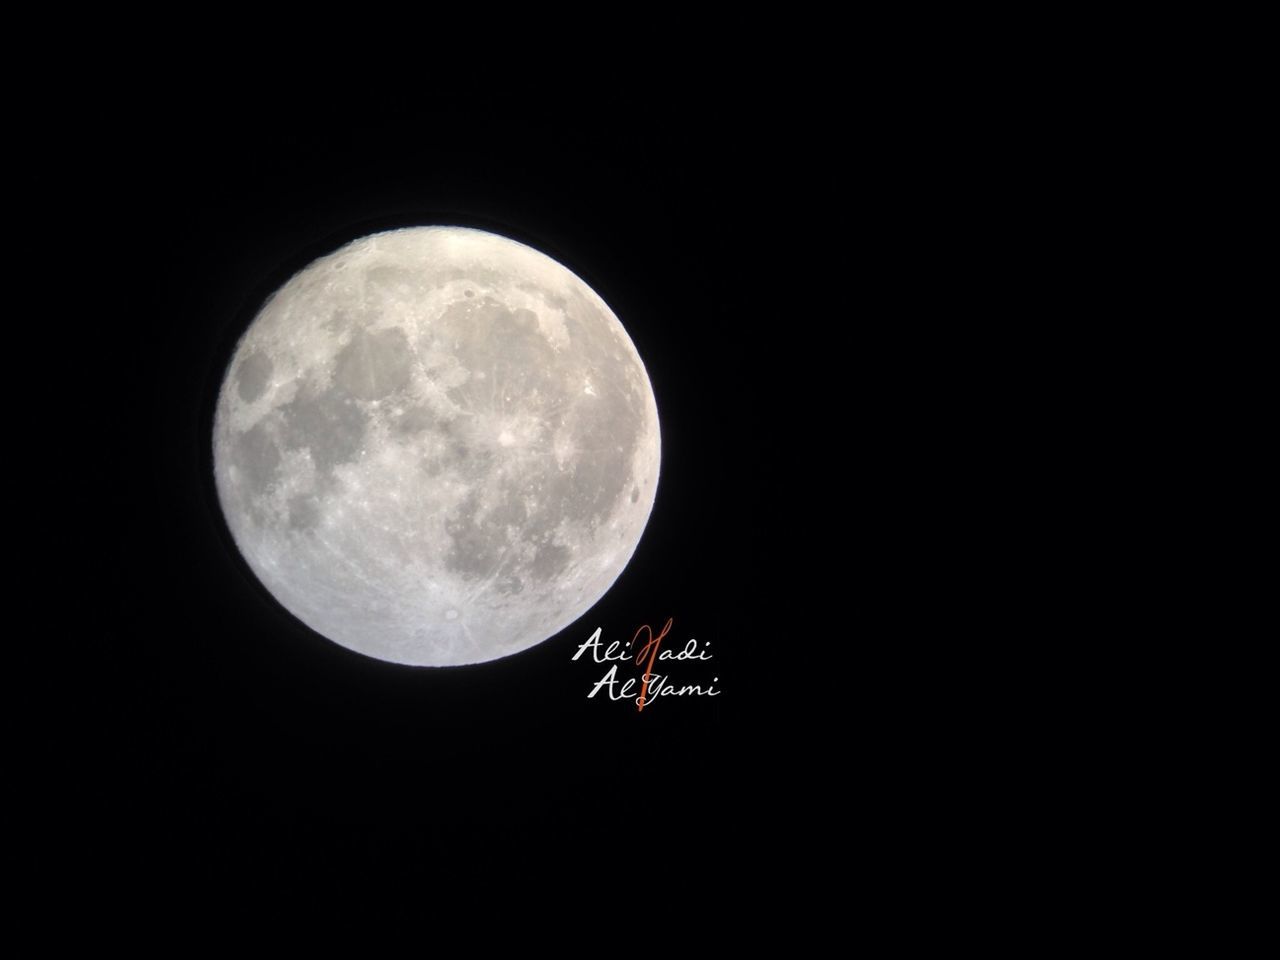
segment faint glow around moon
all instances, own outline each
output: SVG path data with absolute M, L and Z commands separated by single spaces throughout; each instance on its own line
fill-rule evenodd
M 536 645 L 578 618 L 610 588 L 633 554 L 653 506 L 661 456 L 657 410 L 649 379 L 631 340 L 608 306 L 571 271 L 537 251 L 498 235 L 463 228 L 435 227 L 391 231 L 362 238 L 312 263 L 287 282 L 263 307 L 237 346 L 219 394 L 212 439 L 218 497 L 235 542 L 253 572 L 282 605 L 321 635 L 368 656 L 403 664 L 454 665 L 493 660 Z

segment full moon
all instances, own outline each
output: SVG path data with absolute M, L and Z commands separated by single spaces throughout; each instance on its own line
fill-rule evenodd
M 267 301 L 239 341 L 222 383 L 214 416 L 213 451 L 217 495 L 233 539 L 254 574 L 286 609 L 322 636 L 359 653 L 403 665 L 444 666 L 492 661 L 541 643 L 580 617 L 614 584 L 636 549 L 654 502 L 661 458 L 657 407 L 646 370 L 624 327 L 603 300 L 569 269 L 527 246 L 491 233 L 454 227 L 422 227 L 379 233 L 357 240 L 303 268 Z

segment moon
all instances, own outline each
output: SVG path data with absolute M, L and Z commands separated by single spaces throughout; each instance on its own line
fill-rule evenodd
M 636 348 L 611 308 L 573 272 L 537 250 L 493 233 L 455 227 L 418 227 L 368 235 L 304 267 L 267 301 L 239 341 L 222 382 L 214 414 L 213 457 L 217 497 L 236 545 L 256 577 L 285 608 L 317 633 L 355 652 L 400 665 L 443 666 L 479 663 L 511 655 L 546 640 L 583 615 L 616 581 L 636 549 L 654 504 L 660 464 L 660 423 L 651 383 Z

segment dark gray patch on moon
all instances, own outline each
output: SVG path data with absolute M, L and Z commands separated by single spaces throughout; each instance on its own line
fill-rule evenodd
M 500 573 L 500 564 L 507 558 L 514 560 L 518 553 L 518 546 L 527 540 L 528 536 L 511 534 L 513 530 L 520 530 L 523 535 L 529 533 L 524 528 L 528 517 L 523 498 L 506 486 L 501 491 L 506 497 L 486 512 L 482 507 L 479 495 L 473 492 L 445 522 L 445 528 L 452 540 L 445 559 L 446 567 L 469 581 Z M 517 579 L 515 589 L 506 592 L 517 592 L 524 587 Z
M 565 509 L 570 517 L 603 520 L 616 506 L 631 475 L 631 463 L 641 428 L 641 413 L 615 390 L 607 389 L 593 402 L 576 406 L 568 421 L 578 452 L 578 462 L 563 492 L 566 498 Z
M 495 571 L 502 552 L 508 545 L 500 526 L 492 526 L 479 521 L 477 517 L 479 506 L 477 498 L 473 493 L 455 513 L 445 521 L 445 528 L 452 540 L 445 558 L 446 567 L 467 580 L 475 580 L 489 575 Z
M 455 473 L 460 480 L 480 482 L 487 478 L 493 462 L 493 451 L 484 448 L 474 437 L 469 436 L 461 417 L 450 421 L 433 421 L 432 425 L 422 427 L 410 442 L 426 448 L 426 453 L 421 459 L 422 468 L 428 475 L 433 477 L 448 471 Z
M 446 308 L 439 321 L 441 327 L 452 336 L 452 350 L 462 368 L 470 373 L 468 381 L 449 391 L 450 397 L 464 409 L 503 411 L 528 403 L 535 391 L 543 393 L 556 389 L 557 355 L 539 329 L 537 316 L 528 309 L 509 310 L 490 297 L 476 301 L 463 301 Z
M 334 378 L 336 384 L 352 396 L 364 400 L 381 399 L 407 386 L 410 380 L 412 360 L 408 339 L 403 330 L 394 328 L 374 332 L 358 331 L 351 340 L 337 355 Z
M 509 496 L 487 515 L 487 523 L 497 526 L 520 526 L 524 524 L 528 516 L 522 497 L 512 495 L 509 489 L 505 491 Z
M 231 453 L 231 463 L 245 478 L 246 495 L 250 500 L 259 497 L 266 492 L 278 476 L 281 457 L 275 441 L 260 422 L 241 434 L 233 443 Z
M 291 530 L 302 531 L 311 529 L 318 525 L 321 516 L 318 500 L 313 496 L 295 496 L 289 501 L 288 512 L 288 524 Z
M 565 570 L 570 562 L 572 555 L 568 548 L 562 545 L 553 543 L 543 543 L 538 546 L 531 563 L 530 568 L 536 579 L 545 582 Z
M 289 448 L 308 448 L 317 471 L 323 473 L 331 471 L 336 465 L 353 461 L 362 447 L 368 417 L 355 402 L 338 390 L 331 388 L 318 393 L 312 384 L 305 384 L 293 401 L 280 408 L 284 418 L 284 438 Z
M 240 365 L 237 372 L 237 387 L 240 398 L 246 402 L 253 402 L 262 396 L 270 379 L 273 367 L 269 358 L 259 351 L 254 351 L 248 355 Z
M 447 462 L 444 458 L 434 455 L 427 455 L 421 459 L 421 468 L 426 475 L 433 478 L 441 475 L 447 466 Z

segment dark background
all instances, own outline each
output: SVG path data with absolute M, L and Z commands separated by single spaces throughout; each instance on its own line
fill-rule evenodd
M 371 871 L 426 875 L 447 866 L 479 878 L 519 864 L 533 871 L 578 858 L 600 879 L 666 851 L 709 879 L 727 863 L 737 733 L 747 679 L 738 594 L 751 543 L 750 524 L 737 523 L 766 455 L 741 452 L 741 402 L 758 384 L 742 355 L 751 309 L 734 292 L 761 257 L 744 257 L 746 181 L 736 140 L 711 117 L 677 120 L 660 108 L 554 125 L 514 117 L 502 106 L 451 111 L 434 104 L 373 111 L 335 102 L 311 113 L 284 99 L 246 109 L 207 104 L 172 113 L 143 105 L 103 119 L 93 142 L 105 268 L 118 286 L 109 315 L 85 319 L 112 401 L 94 414 L 109 489 L 106 624 L 93 664 L 104 670 L 95 711 L 104 815 L 100 831 L 112 849 L 168 874 L 266 879 Z M 612 590 L 574 625 L 530 651 L 489 664 L 447 669 L 408 668 L 365 658 L 313 634 L 275 603 L 239 559 L 217 509 L 208 447 L 215 394 L 235 342 L 267 295 L 312 259 L 374 230 L 435 222 L 487 228 L 529 244 L 572 268 L 611 305 L 635 343 L 652 379 L 662 423 L 663 459 L 657 502 L 637 553 Z M 607 639 L 627 640 L 642 622 L 656 626 L 673 616 L 669 648 L 693 637 L 711 644 L 712 663 L 683 666 L 677 678 L 719 680 L 720 698 L 661 699 L 646 710 L 585 696 L 605 668 L 569 658 L 598 625 Z M 733 470 L 725 465 L 729 445 L 739 450 Z

